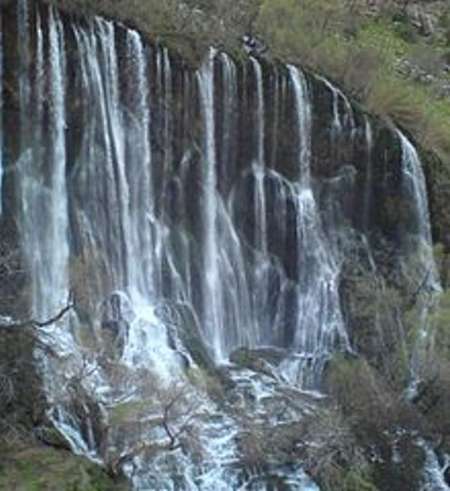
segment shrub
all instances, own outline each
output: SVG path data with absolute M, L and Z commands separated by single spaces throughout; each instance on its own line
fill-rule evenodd
M 421 123 L 420 133 L 419 138 L 425 147 L 430 148 L 435 150 L 443 161 L 450 162 L 450 127 L 449 123 L 450 119 L 450 102 L 431 100 L 429 99 L 426 107 L 425 116 Z
M 340 490 L 345 491 L 377 491 L 371 480 L 371 469 L 362 449 L 358 444 L 349 425 L 338 408 L 330 407 L 313 412 L 303 423 L 304 431 L 301 441 L 310 442 L 304 445 L 304 454 L 301 458 L 307 470 L 324 491 Z
M 328 36 L 337 33 L 342 32 L 346 17 L 343 3 L 337 0 L 326 1 L 322 0 L 280 0 L 274 1 L 266 0 L 262 3 L 258 18 L 257 30 L 264 36 L 276 55 L 305 63 L 314 64 L 316 54 L 321 44 L 328 42 Z
M 444 32 L 444 41 L 447 47 L 450 47 L 450 10 L 448 7 L 447 9 L 442 15 L 440 19 L 440 24 Z
M 392 119 L 409 130 L 414 129 L 417 124 L 424 116 L 423 111 L 425 107 L 421 103 L 421 101 L 415 101 L 410 86 L 403 81 L 392 77 L 378 77 L 368 95 L 367 103 L 369 110 L 374 112 L 382 117 Z
M 76 13 L 87 14 L 97 13 L 127 22 L 178 51 L 197 66 L 207 47 L 213 43 L 237 54 L 240 50 L 242 34 L 252 31 L 265 40 L 273 55 L 286 61 L 303 64 L 328 75 L 338 81 L 372 111 L 405 127 L 427 148 L 438 152 L 445 161 L 450 162 L 450 130 L 448 124 L 450 103 L 437 99 L 433 89 L 426 89 L 418 83 L 406 80 L 398 71 L 398 61 L 410 58 L 416 64 L 430 66 L 436 71 L 438 54 L 445 48 L 436 41 L 431 46 L 413 40 L 402 8 L 394 2 L 383 2 L 375 18 L 367 16 L 366 2 L 344 2 L 340 0 L 207 0 L 165 0 L 47 0 Z M 440 24 L 443 31 L 450 32 L 447 28 L 449 13 L 441 15 Z
M 258 11 L 260 0 L 188 0 L 183 2 L 179 0 L 47 0 L 66 10 L 83 15 L 101 14 L 108 18 L 112 18 L 120 20 L 134 26 L 151 37 L 160 39 L 169 47 L 181 53 L 187 60 L 195 64 L 199 63 L 209 45 L 221 45 L 231 52 L 235 49 L 244 33 L 252 29 L 252 25 Z

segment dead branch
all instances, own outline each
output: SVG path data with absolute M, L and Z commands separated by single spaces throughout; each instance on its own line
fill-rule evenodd
M 70 293 L 67 305 L 63 308 L 55 315 L 49 319 L 44 321 L 40 321 L 35 319 L 31 319 L 18 321 L 8 321 L 0 318 L 0 329 L 19 329 L 28 328 L 41 329 L 49 326 L 57 322 L 63 318 L 68 312 L 74 308 L 74 303 L 72 299 L 72 293 Z
M 82 382 L 89 377 L 99 370 L 99 366 L 97 363 L 90 367 L 90 361 L 87 354 L 82 354 L 82 365 L 79 370 L 79 372 L 71 377 L 68 384 L 69 388 L 77 395 L 78 391 L 82 386 Z
M 164 430 L 169 438 L 169 449 L 174 450 L 179 446 L 176 443 L 177 438 L 180 434 L 180 431 L 176 432 L 172 432 L 170 426 L 170 422 L 172 410 L 177 403 L 184 397 L 186 388 L 182 387 L 178 390 L 176 390 L 173 396 L 164 407 L 163 412 L 163 418 L 161 423 Z

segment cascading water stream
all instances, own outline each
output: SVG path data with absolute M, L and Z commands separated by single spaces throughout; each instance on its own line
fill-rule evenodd
M 261 66 L 255 58 L 251 58 L 252 65 L 254 70 L 256 83 L 256 106 L 255 117 L 256 151 L 254 166 L 254 172 L 256 181 L 255 198 L 255 247 L 260 250 L 263 255 L 267 255 L 267 241 L 266 208 L 264 184 L 265 162 L 265 151 L 264 147 L 265 139 L 265 125 L 264 94 L 262 72 Z
M 21 144 L 26 146 L 29 135 L 29 125 L 27 109 L 30 101 L 30 85 L 29 78 L 30 56 L 29 49 L 30 49 L 28 0 L 18 0 L 17 7 L 18 48 L 20 64 L 20 69 L 18 85 L 19 89 L 20 111 Z
M 49 68 L 51 84 L 49 88 L 49 97 L 52 105 L 48 115 L 49 125 L 48 137 L 51 141 L 50 151 L 45 162 L 41 160 L 32 161 L 31 149 L 37 149 L 37 158 L 40 154 L 39 149 L 41 135 L 39 118 L 43 117 L 41 105 L 43 91 L 40 79 L 36 88 L 36 106 L 33 121 L 37 122 L 35 140 L 32 135 L 23 148 L 19 168 L 22 175 L 22 212 L 24 219 L 22 232 L 24 237 L 23 245 L 29 264 L 32 280 L 33 314 L 39 318 L 49 318 L 67 302 L 69 289 L 68 278 L 68 257 L 69 253 L 68 234 L 67 192 L 66 188 L 65 97 L 63 80 L 65 76 L 65 60 L 62 24 L 57 14 L 51 9 L 49 16 Z M 38 24 L 37 72 L 41 73 L 43 61 L 41 47 L 41 30 Z M 26 99 L 20 102 L 25 105 L 28 99 L 26 91 L 22 91 Z
M 263 71 L 260 62 L 255 58 L 251 57 L 250 59 L 254 75 L 256 91 L 255 99 L 254 122 L 253 126 L 255 146 L 253 166 L 253 174 L 255 182 L 254 189 L 255 214 L 254 221 L 254 236 L 253 243 L 256 250 L 254 273 L 252 281 L 252 287 L 253 293 L 252 297 L 253 313 L 256 322 L 259 326 L 259 335 L 254 341 L 254 345 L 270 344 L 273 337 L 272 333 L 274 326 L 270 325 L 271 319 L 266 309 L 269 304 L 270 286 L 270 259 L 268 249 L 267 207 L 265 183 L 266 173 L 266 153 L 265 149 L 266 127 L 265 121 L 266 115 L 264 93 Z
M 30 275 L 33 316 L 45 319 L 59 311 L 73 290 L 77 309 L 44 334 L 60 360 L 37 355 L 48 395 L 51 419 L 77 452 L 106 463 L 109 455 L 130 456 L 124 469 L 137 490 L 161 489 L 212 490 L 241 489 L 268 490 L 279 479 L 294 489 L 315 489 L 297 465 L 281 467 L 270 461 L 270 471 L 252 473 L 241 464 L 242 438 L 250 433 L 245 415 L 249 411 L 259 425 L 288 425 L 301 419 L 311 403 L 304 391 L 319 389 L 323 368 L 335 352 L 350 350 L 340 299 L 341 269 L 353 231 L 337 194 L 341 175 L 321 178 L 314 155 L 314 95 L 306 76 L 297 67 L 279 67 L 269 76 L 266 64 L 251 56 L 246 67 L 253 95 L 241 88 L 243 67 L 227 55 L 212 49 L 198 72 L 179 66 L 165 47 L 148 45 L 139 33 L 102 19 L 62 22 L 59 13 L 44 6 L 30 15 L 28 1 L 18 3 L 19 71 L 20 141 L 16 175 L 21 240 Z M 406 250 L 420 253 L 421 272 L 430 271 L 430 286 L 435 279 L 424 177 L 415 150 L 402 134 L 404 192 L 410 196 L 417 227 Z M 201 466 L 195 451 L 167 446 L 168 437 L 161 425 L 152 426 L 160 417 L 152 401 L 165 391 L 173 392 L 178 383 L 189 386 L 189 398 L 198 402 L 192 423 L 204 454 Z M 354 137 L 357 119 L 345 94 L 323 79 L 333 98 L 327 122 L 344 142 Z M 364 131 L 369 162 L 364 175 L 364 213 L 368 214 L 377 199 L 373 193 L 375 139 L 368 119 Z M 236 355 L 240 348 L 270 353 L 272 362 L 260 363 L 261 370 L 239 366 Z M 149 406 L 138 422 L 113 423 L 124 403 Z M 226 404 L 216 404 L 208 383 L 224 389 L 233 392 Z M 157 443 L 162 449 L 159 455 L 135 454 L 136 446 Z M 84 369 L 80 392 L 74 395 L 69 387 Z M 242 114 L 243 91 L 253 105 L 247 114 Z M 362 234 L 368 231 L 370 215 L 365 215 Z M 172 423 L 175 429 L 184 427 L 184 419 Z M 107 436 L 100 424 L 111 425 Z M 281 400 L 288 410 L 276 410 Z M 269 97 L 269 84 L 273 84 L 274 97 Z M 201 374 L 202 384 L 192 381 Z
M 440 461 L 431 445 L 423 440 L 419 440 L 418 445 L 420 447 L 424 450 L 426 459 L 425 468 L 424 482 L 421 488 L 421 491 L 449 491 L 450 487 L 446 478 L 450 465 L 450 457 L 447 455 Z
M 171 164 L 172 158 L 172 141 L 171 137 L 172 127 L 172 117 L 171 113 L 172 97 L 172 70 L 168 50 L 167 48 L 162 48 L 162 72 L 161 76 L 164 89 L 164 140 L 164 169 L 168 169 Z
M 224 176 L 228 178 L 227 173 L 235 171 L 236 159 L 236 151 L 234 147 L 234 142 L 236 138 L 238 107 L 238 95 L 237 72 L 236 66 L 232 59 L 225 53 L 220 53 L 221 64 L 223 73 L 223 98 L 226 110 L 223 111 L 222 135 L 220 151 L 221 155 L 221 171 Z
M 323 77 L 317 76 L 317 79 L 323 82 L 327 88 L 331 91 L 332 95 L 333 117 L 333 138 L 339 138 L 344 130 L 349 130 L 350 137 L 353 137 L 355 127 L 355 123 L 353 109 L 348 99 L 340 89 L 336 87 Z M 341 116 L 339 105 L 340 100 L 342 100 L 346 112 Z
M 411 379 L 407 392 L 409 397 L 414 397 L 421 378 L 422 364 L 426 362 L 427 352 L 432 336 L 429 326 L 430 311 L 435 305 L 441 289 L 433 253 L 433 248 L 425 177 L 417 151 L 405 135 L 401 131 L 396 131 L 401 144 L 402 160 L 403 190 L 413 208 L 413 223 L 406 232 L 403 244 L 403 256 L 400 267 L 404 276 L 415 290 L 417 311 L 418 311 L 419 334 L 412 353 L 410 365 Z
M 94 295 L 101 301 L 112 294 L 127 306 L 129 313 L 120 311 L 107 323 L 116 322 L 121 348 L 122 361 L 132 369 L 140 366 L 153 367 L 165 381 L 169 381 L 179 368 L 175 355 L 169 347 L 168 333 L 156 316 L 154 309 L 161 297 L 162 263 L 172 264 L 172 256 L 167 244 L 167 229 L 155 216 L 154 193 L 152 170 L 152 152 L 150 144 L 150 94 L 146 75 L 148 66 L 141 38 L 135 31 L 127 30 L 126 47 L 127 71 L 132 82 L 127 94 L 119 91 L 114 24 L 97 19 L 87 31 L 75 26 L 75 37 L 81 62 L 80 90 L 84 92 L 85 106 L 83 130 L 76 189 L 85 190 L 85 194 L 80 194 L 74 211 L 78 232 L 83 237 L 80 263 L 89 269 L 84 272 L 94 285 Z M 175 300 L 184 300 L 184 287 L 176 270 L 171 278 Z M 100 64 L 96 52 L 102 53 L 104 63 Z M 100 167 L 94 164 L 99 158 L 105 164 Z M 127 111 L 124 111 L 123 101 L 126 97 L 128 104 Z M 99 263 L 100 275 L 92 270 Z M 99 137 L 102 143 L 100 147 L 95 143 Z
M 134 31 L 127 31 L 127 47 L 131 68 L 131 79 L 136 81 L 136 85 L 132 87 L 135 96 L 130 105 L 130 125 L 127 135 L 127 165 L 126 174 L 132 190 L 129 205 L 129 224 L 125 234 L 130 244 L 129 259 L 129 288 L 132 289 L 131 297 L 139 295 L 145 298 L 154 298 L 155 294 L 153 263 L 148 257 L 153 241 L 151 226 L 151 219 L 154 215 L 153 193 L 152 184 L 153 180 L 151 172 L 152 168 L 152 162 L 149 130 L 150 132 L 149 91 L 147 73 L 148 68 L 144 46 L 138 33 Z
M 47 264 L 48 284 L 44 287 L 46 291 L 39 292 L 39 296 L 46 298 L 49 303 L 39 314 L 45 318 L 49 316 L 59 308 L 68 297 L 69 286 L 68 269 L 69 246 L 68 227 L 68 203 L 66 183 L 66 143 L 65 139 L 66 119 L 65 105 L 66 101 L 65 86 L 64 81 L 66 69 L 64 36 L 62 22 L 51 9 L 49 18 L 50 26 L 49 36 L 50 46 L 50 70 L 52 109 L 50 117 L 53 141 L 52 145 L 53 153 L 51 157 L 52 167 L 50 171 L 51 178 L 50 207 L 48 219 L 50 220 L 50 238 L 51 242 L 46 248 L 45 254 L 52 255 L 52 260 L 48 257 L 40 259 L 41 265 Z
M 368 118 L 366 116 L 365 125 L 365 137 L 367 149 L 367 166 L 365 187 L 364 196 L 364 207 L 363 228 L 366 234 L 369 232 L 369 214 L 370 214 L 372 195 L 371 187 L 373 176 L 373 136 L 371 124 Z
M 432 242 L 431 233 L 425 177 L 422 168 L 421 163 L 416 150 L 412 144 L 402 132 L 398 131 L 397 133 L 401 143 L 402 159 L 402 170 L 404 177 L 404 185 L 406 194 L 411 196 L 411 202 L 415 209 L 414 215 L 417 229 L 414 234 L 415 238 L 421 242 L 421 246 L 419 250 L 422 256 L 422 262 L 428 269 L 430 273 L 430 282 L 436 282 L 436 274 L 432 252 Z M 421 250 L 423 245 L 423 251 Z
M 0 11 L 0 216 L 2 215 L 3 201 L 2 195 L 3 183 L 3 19 Z
M 214 62 L 216 54 L 215 50 L 211 50 L 208 59 L 204 64 L 198 75 L 204 124 L 204 132 L 205 136 L 203 153 L 204 179 L 204 217 L 205 253 L 204 261 L 205 279 L 203 297 L 203 315 L 204 327 L 216 358 L 220 360 L 225 359 L 223 334 L 224 330 L 222 314 L 223 310 L 223 303 L 222 283 L 219 274 L 218 262 L 219 252 L 218 235 L 217 182 L 216 169 L 217 165 L 216 156 L 216 140 L 214 116 Z
M 299 278 L 296 329 L 294 340 L 295 348 L 298 352 L 298 365 L 294 368 L 297 372 L 294 377 L 302 388 L 317 388 L 325 363 L 336 349 L 349 349 L 349 344 L 341 313 L 338 288 L 339 282 L 339 259 L 333 256 L 335 248 L 328 244 L 322 229 L 320 217 L 315 200 L 311 180 L 311 104 L 307 81 L 297 67 L 289 66 L 290 77 L 294 88 L 299 138 L 298 160 L 299 164 L 299 181 L 297 185 L 297 227 L 298 243 L 297 247 Z
M 31 86 L 21 74 L 19 84 L 22 88 L 20 105 L 26 109 L 29 120 L 21 132 L 21 148 L 17 171 L 19 178 L 18 186 L 21 216 L 20 230 L 22 235 L 22 246 L 31 276 L 31 307 L 33 318 L 47 319 L 53 316 L 67 304 L 69 296 L 69 230 L 68 197 L 66 182 L 66 114 L 65 110 L 66 98 L 65 89 L 66 65 L 63 25 L 57 11 L 49 9 L 47 38 L 49 58 L 47 96 L 50 103 L 46 111 L 43 106 L 44 96 L 44 68 L 43 35 L 40 16 L 36 15 L 36 82 L 33 88 L 33 99 L 29 98 Z M 71 316 L 45 329 L 42 340 L 43 345 L 48 345 L 62 356 L 76 356 L 69 328 Z M 49 402 L 56 408 L 65 386 L 55 383 L 59 368 L 52 363 L 45 349 L 36 348 L 36 356 L 44 381 L 44 386 Z M 65 427 L 72 429 L 67 418 L 61 414 L 55 421 L 55 426 L 61 429 Z M 49 144 L 44 150 L 42 140 L 44 130 Z M 21 9 L 19 18 L 23 23 L 28 18 Z M 83 451 L 88 451 L 88 447 L 82 446 Z M 31 99 L 34 104 L 27 105 Z M 21 32 L 25 30 L 21 25 Z

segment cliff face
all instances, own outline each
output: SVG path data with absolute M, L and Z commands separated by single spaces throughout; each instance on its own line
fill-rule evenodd
M 66 198 L 69 215 L 61 240 L 70 235 L 69 254 L 73 261 L 90 261 L 86 256 L 102 255 L 101 265 L 112 259 L 121 270 L 119 283 L 125 283 L 131 267 L 124 256 L 127 244 L 123 206 L 141 206 L 132 194 L 151 192 L 153 219 L 183 232 L 199 249 L 194 262 L 198 264 L 205 255 L 205 188 L 208 174 L 205 170 L 205 120 L 199 76 L 179 59 L 170 55 L 163 47 L 140 44 L 122 27 L 99 22 L 91 24 L 68 17 L 62 19 L 58 36 L 65 35 L 58 52 L 51 52 L 47 6 L 28 11 L 27 43 L 18 42 L 16 7 L 4 11 L 4 100 L 4 123 L 7 133 L 18 137 L 5 139 L 4 152 L 11 171 L 27 150 L 39 153 L 41 162 L 27 164 L 43 173 L 43 186 L 51 185 L 52 170 L 48 160 L 60 158 L 35 136 L 37 125 L 41 136 L 48 135 L 63 147 Z M 299 127 L 295 91 L 288 68 L 253 58 L 237 62 L 218 52 L 211 63 L 213 90 L 211 102 L 215 167 L 214 180 L 221 201 L 236 219 L 235 228 L 250 251 L 261 249 L 281 263 L 286 278 L 295 281 L 299 274 L 299 231 L 296 225 L 296 203 L 288 188 L 301 181 L 302 159 L 310 166 L 310 183 L 326 234 L 366 234 L 368 250 L 401 249 L 405 233 L 415 234 L 415 204 L 408 193 L 398 191 L 408 186 L 402 163 L 401 139 L 395 131 L 353 106 L 343 93 L 329 82 L 311 73 L 304 72 L 307 96 L 303 102 L 310 114 L 307 143 L 302 141 L 304 128 Z M 88 245 L 82 241 L 85 214 L 99 214 L 102 209 L 103 244 Z M 17 209 L 17 175 L 7 171 L 5 190 L 6 207 L 11 217 Z M 59 55 L 64 71 L 60 94 L 55 95 L 52 64 Z M 119 182 L 122 178 L 133 179 L 133 164 L 139 174 L 145 164 L 151 168 L 146 189 L 143 183 Z M 159 295 L 170 298 L 174 292 L 173 278 L 160 278 Z M 96 195 L 96 209 L 85 210 L 83 220 L 78 212 L 91 198 Z M 55 117 L 64 117 L 64 128 L 55 131 Z M 101 162 L 109 161 L 110 174 L 104 175 Z M 257 237 L 261 219 L 265 224 L 264 237 Z M 200 277 L 203 272 L 191 264 L 193 277 Z M 110 290 L 118 286 L 112 279 L 103 289 Z M 149 142 L 138 141 L 148 133 Z M 258 210 L 262 200 L 266 210 Z M 306 143 L 308 156 L 302 155 Z
M 44 319 L 56 314 L 72 291 L 77 311 L 41 335 L 49 351 L 37 347 L 35 354 L 48 402 L 47 417 L 77 451 L 125 471 L 139 490 L 154 486 L 162 479 L 180 479 L 182 489 L 194 489 L 191 480 L 207 479 L 197 464 L 196 449 L 177 442 L 192 415 L 168 408 L 192 407 L 192 393 L 202 392 L 201 410 L 218 413 L 206 423 L 194 418 L 200 442 L 207 447 L 206 467 L 215 471 L 214 482 L 241 481 L 246 470 L 227 468 L 227 451 L 240 456 L 245 423 L 237 417 L 237 404 L 269 381 L 255 382 L 232 371 L 224 374 L 217 369 L 237 348 L 276 350 L 261 366 L 277 380 L 308 390 L 320 389 L 324 369 L 335 353 L 361 353 L 376 361 L 382 341 L 378 317 L 360 311 L 358 300 L 366 304 L 387 285 L 406 298 L 437 290 L 425 180 L 418 153 L 404 134 L 365 113 L 328 80 L 308 71 L 251 57 L 237 61 L 214 48 L 196 72 L 164 47 L 150 43 L 137 32 L 102 19 L 85 20 L 62 14 L 42 4 L 19 1 L 2 9 L 3 101 L 2 110 L 4 168 L 2 229 L 7 235 L 5 250 L 20 247 L 22 262 L 1 287 L 2 299 L 21 289 L 23 301 L 1 303 L 2 314 L 21 315 L 27 302 L 32 317 Z M 279 397 L 291 408 L 281 417 L 281 424 L 291 424 L 299 415 L 292 394 L 270 382 L 270 397 L 255 397 L 255 412 L 270 416 Z M 212 407 L 208 377 L 217 378 L 220 389 L 232 391 L 227 409 Z M 295 464 L 286 474 L 304 484 L 308 481 Z M 172 463 L 155 458 L 156 450 L 174 455 Z M 123 402 L 134 404 L 123 422 Z M 201 392 L 191 378 L 202 372 Z M 270 480 L 283 468 L 272 463 Z M 179 383 L 192 387 L 188 393 L 177 389 Z M 157 413 L 149 418 L 142 405 Z M 367 296 L 353 286 L 359 281 Z M 372 290 L 365 288 L 376 277 Z

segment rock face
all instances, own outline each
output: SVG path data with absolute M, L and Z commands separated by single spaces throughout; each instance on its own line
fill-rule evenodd
M 116 293 L 111 295 L 109 298 L 105 300 L 102 306 L 101 323 L 102 334 L 105 346 L 109 346 L 109 353 L 112 358 L 119 357 L 123 354 L 124 348 L 127 342 L 130 326 L 133 319 L 133 311 L 127 300 Z
M 356 311 L 351 283 L 363 270 L 407 294 L 421 284 L 430 292 L 436 285 L 425 179 L 418 154 L 405 135 L 365 113 L 328 80 L 298 67 L 272 64 L 253 55 L 238 61 L 214 48 L 197 72 L 162 46 L 152 44 L 135 31 L 99 18 L 88 20 L 67 16 L 43 4 L 21 0 L 2 9 L 3 111 L 5 170 L 2 230 L 11 227 L 20 246 L 30 285 L 29 299 L 31 314 L 40 320 L 52 316 L 73 291 L 77 310 L 41 336 L 56 356 L 48 357 L 38 348 L 35 353 L 51 408 L 49 417 L 74 450 L 100 460 L 109 454 L 130 455 L 124 467 L 139 489 L 155 489 L 168 476 L 187 490 L 212 473 L 217 483 L 240 482 L 242 475 L 228 464 L 239 455 L 235 439 L 244 426 L 236 408 L 221 400 L 222 411 L 173 388 L 188 381 L 189 370 L 200 368 L 206 379 L 220 379 L 220 385 L 236 392 L 235 399 L 262 413 L 261 419 L 269 422 L 278 382 L 308 390 L 320 389 L 322 371 L 335 352 L 372 351 L 372 344 L 362 341 L 360 312 Z M 136 449 L 149 450 L 139 440 L 143 434 L 160 448 L 177 451 L 177 436 L 193 428 L 201 433 L 198 439 L 206 448 L 203 468 L 196 450 L 174 452 L 164 461 L 138 457 Z M 109 431 L 110 410 L 124 402 L 140 403 L 135 431 Z M 232 354 L 244 374 L 225 375 L 215 369 Z M 289 408 L 279 417 L 282 424 L 291 424 L 301 413 L 292 397 L 287 397 Z M 196 426 L 182 409 L 171 415 L 180 400 L 201 410 Z M 266 364 L 277 368 L 275 377 L 267 373 Z M 406 283 L 405 267 L 415 265 Z M 307 483 L 294 464 L 297 479 Z

